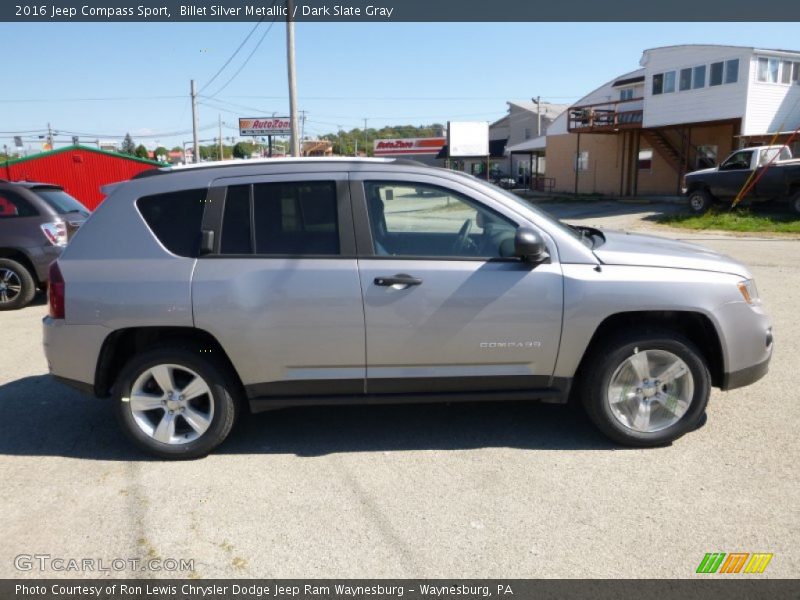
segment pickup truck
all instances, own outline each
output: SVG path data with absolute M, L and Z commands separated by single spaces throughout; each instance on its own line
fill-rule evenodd
M 688 197 L 691 210 L 696 213 L 705 213 L 714 202 L 731 202 L 748 182 L 757 181 L 743 199 L 748 203 L 777 200 L 788 202 L 793 212 L 800 215 L 800 159 L 793 159 L 790 149 L 786 146 L 762 146 L 742 149 L 734 152 L 716 167 L 694 171 L 685 175 L 683 191 Z

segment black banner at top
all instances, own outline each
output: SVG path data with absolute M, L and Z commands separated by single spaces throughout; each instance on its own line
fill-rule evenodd
M 800 3 L 795 0 L 780 0 L 765 4 L 746 0 L 672 0 L 668 2 L 647 0 L 572 0 L 568 2 L 555 2 L 551 0 L 376 0 L 253 0 L 122 0 L 59 0 L 53 3 L 23 2 L 0 2 L 0 20 L 8 22 L 221 22 L 270 20 L 291 18 L 297 21 L 320 22 L 547 22 L 559 21 L 576 22 L 709 21 L 713 22 L 760 21 L 800 21 Z

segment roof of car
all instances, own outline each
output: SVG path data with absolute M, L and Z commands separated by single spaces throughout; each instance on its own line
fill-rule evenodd
M 0 184 L 9 184 L 24 187 L 30 189 L 34 188 L 45 187 L 63 189 L 60 185 L 42 182 L 22 181 L 9 181 L 4 179 L 0 179 Z
M 140 179 L 174 173 L 182 173 L 234 167 L 243 168 L 254 168 L 268 166 L 277 166 L 312 164 L 316 165 L 325 164 L 333 164 L 340 165 L 345 164 L 414 166 L 419 167 L 429 167 L 423 163 L 408 159 L 381 158 L 341 157 L 283 157 L 279 158 L 247 159 L 238 159 L 178 165 L 142 171 L 131 179 Z

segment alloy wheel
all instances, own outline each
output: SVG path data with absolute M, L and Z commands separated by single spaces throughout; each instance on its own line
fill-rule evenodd
M 199 375 L 188 367 L 172 364 L 160 364 L 149 368 L 140 374 L 133 384 L 128 401 L 132 416 L 138 427 L 147 435 L 158 442 L 174 445 L 192 442 L 204 434 L 211 425 L 214 415 L 214 399 L 209 384 Z
M 6 268 L 0 268 L 0 303 L 12 302 L 21 292 L 22 288 L 22 283 L 18 274 L 13 270 Z
M 694 394 L 694 379 L 688 366 L 681 358 L 669 351 L 655 349 L 641 350 L 637 348 L 632 355 L 626 358 L 617 368 L 612 375 L 606 393 L 606 399 L 611 413 L 618 422 L 627 428 L 638 432 L 649 433 L 660 431 L 674 425 L 685 415 L 691 404 Z

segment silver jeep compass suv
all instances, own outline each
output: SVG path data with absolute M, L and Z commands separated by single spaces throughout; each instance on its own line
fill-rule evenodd
M 44 345 L 51 373 L 61 380 L 101 397 L 112 397 L 121 426 L 137 445 L 161 457 L 186 458 L 206 455 L 226 438 L 243 401 L 254 411 L 301 405 L 476 400 L 580 400 L 597 426 L 616 442 L 640 447 L 665 444 L 696 428 L 705 411 L 711 386 L 729 389 L 750 384 L 765 375 L 772 351 L 772 333 L 749 270 L 729 258 L 695 245 L 653 237 L 565 226 L 506 191 L 470 176 L 399 160 L 295 159 L 239 162 L 150 171 L 116 188 L 74 237 L 50 272 L 50 315 L 44 319 Z

